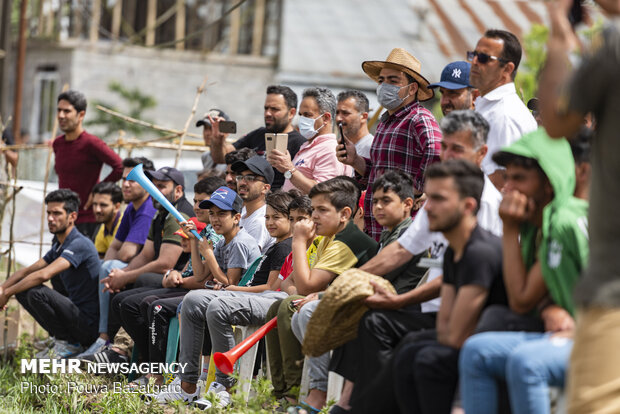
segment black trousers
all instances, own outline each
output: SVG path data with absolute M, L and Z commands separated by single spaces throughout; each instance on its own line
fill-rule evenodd
M 413 305 L 397 310 L 372 310 L 366 313 L 360 321 L 358 329 L 358 337 L 335 351 L 330 366 L 331 370 L 336 372 L 355 383 L 351 398 L 351 405 L 364 406 L 369 392 L 373 393 L 378 389 L 383 389 L 379 374 L 385 370 L 387 375 L 390 370 L 390 364 L 395 349 L 404 336 L 409 333 L 434 328 L 436 313 L 421 313 L 419 305 Z M 343 356 L 339 353 L 344 349 Z
M 65 340 L 72 344 L 79 343 L 84 346 L 88 346 L 94 342 L 98 335 L 98 328 L 97 324 L 98 320 L 89 320 L 71 300 L 66 296 L 44 285 L 39 285 L 19 293 L 15 295 L 18 301 L 50 335 L 60 340 Z
M 433 336 L 437 332 L 430 331 L 428 332 L 414 333 L 407 335 L 399 346 L 393 360 L 394 385 L 396 399 L 401 413 L 447 414 L 451 413 L 453 401 L 458 382 L 458 362 L 460 350 L 439 343 Z
M 123 299 L 120 305 L 120 313 L 123 328 L 127 331 L 140 351 L 142 359 L 151 362 L 165 362 L 167 339 L 170 319 L 175 316 L 177 307 L 189 290 L 181 288 L 163 288 L 140 291 Z
M 139 276 L 135 283 L 129 286 L 123 291 L 111 295 L 108 322 L 108 336 L 113 339 L 120 328 L 122 324 L 120 305 L 125 298 L 136 293 L 161 288 L 161 282 L 163 278 L 163 274 L 147 273 Z

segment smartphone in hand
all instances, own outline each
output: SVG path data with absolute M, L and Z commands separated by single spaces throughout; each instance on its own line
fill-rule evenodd
M 342 127 L 342 123 L 340 121 L 338 124 L 338 127 L 340 135 L 340 144 L 344 146 L 346 150 L 346 146 L 345 139 Z
M 219 126 L 220 132 L 223 133 L 231 133 L 235 134 L 237 130 L 236 127 L 236 122 L 232 121 L 220 121 Z

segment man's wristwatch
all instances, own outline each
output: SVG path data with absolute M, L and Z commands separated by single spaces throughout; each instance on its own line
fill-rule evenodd
M 284 172 L 283 176 L 284 174 L 285 179 L 290 179 L 292 177 L 293 173 L 297 171 L 296 167 L 293 167 L 292 169 L 285 172 Z

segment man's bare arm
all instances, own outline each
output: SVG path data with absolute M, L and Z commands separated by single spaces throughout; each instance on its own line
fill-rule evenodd
M 375 275 L 383 276 L 405 264 L 413 258 L 413 254 L 408 251 L 397 241 L 395 241 L 386 246 L 374 257 L 362 266 L 360 269 Z

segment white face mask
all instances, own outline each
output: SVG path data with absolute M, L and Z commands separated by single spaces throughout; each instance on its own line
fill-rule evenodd
M 318 134 L 318 130 L 315 130 L 314 127 L 315 121 L 324 115 L 320 115 L 320 116 L 314 119 L 303 116 L 299 116 L 299 132 L 305 139 L 309 140 Z

